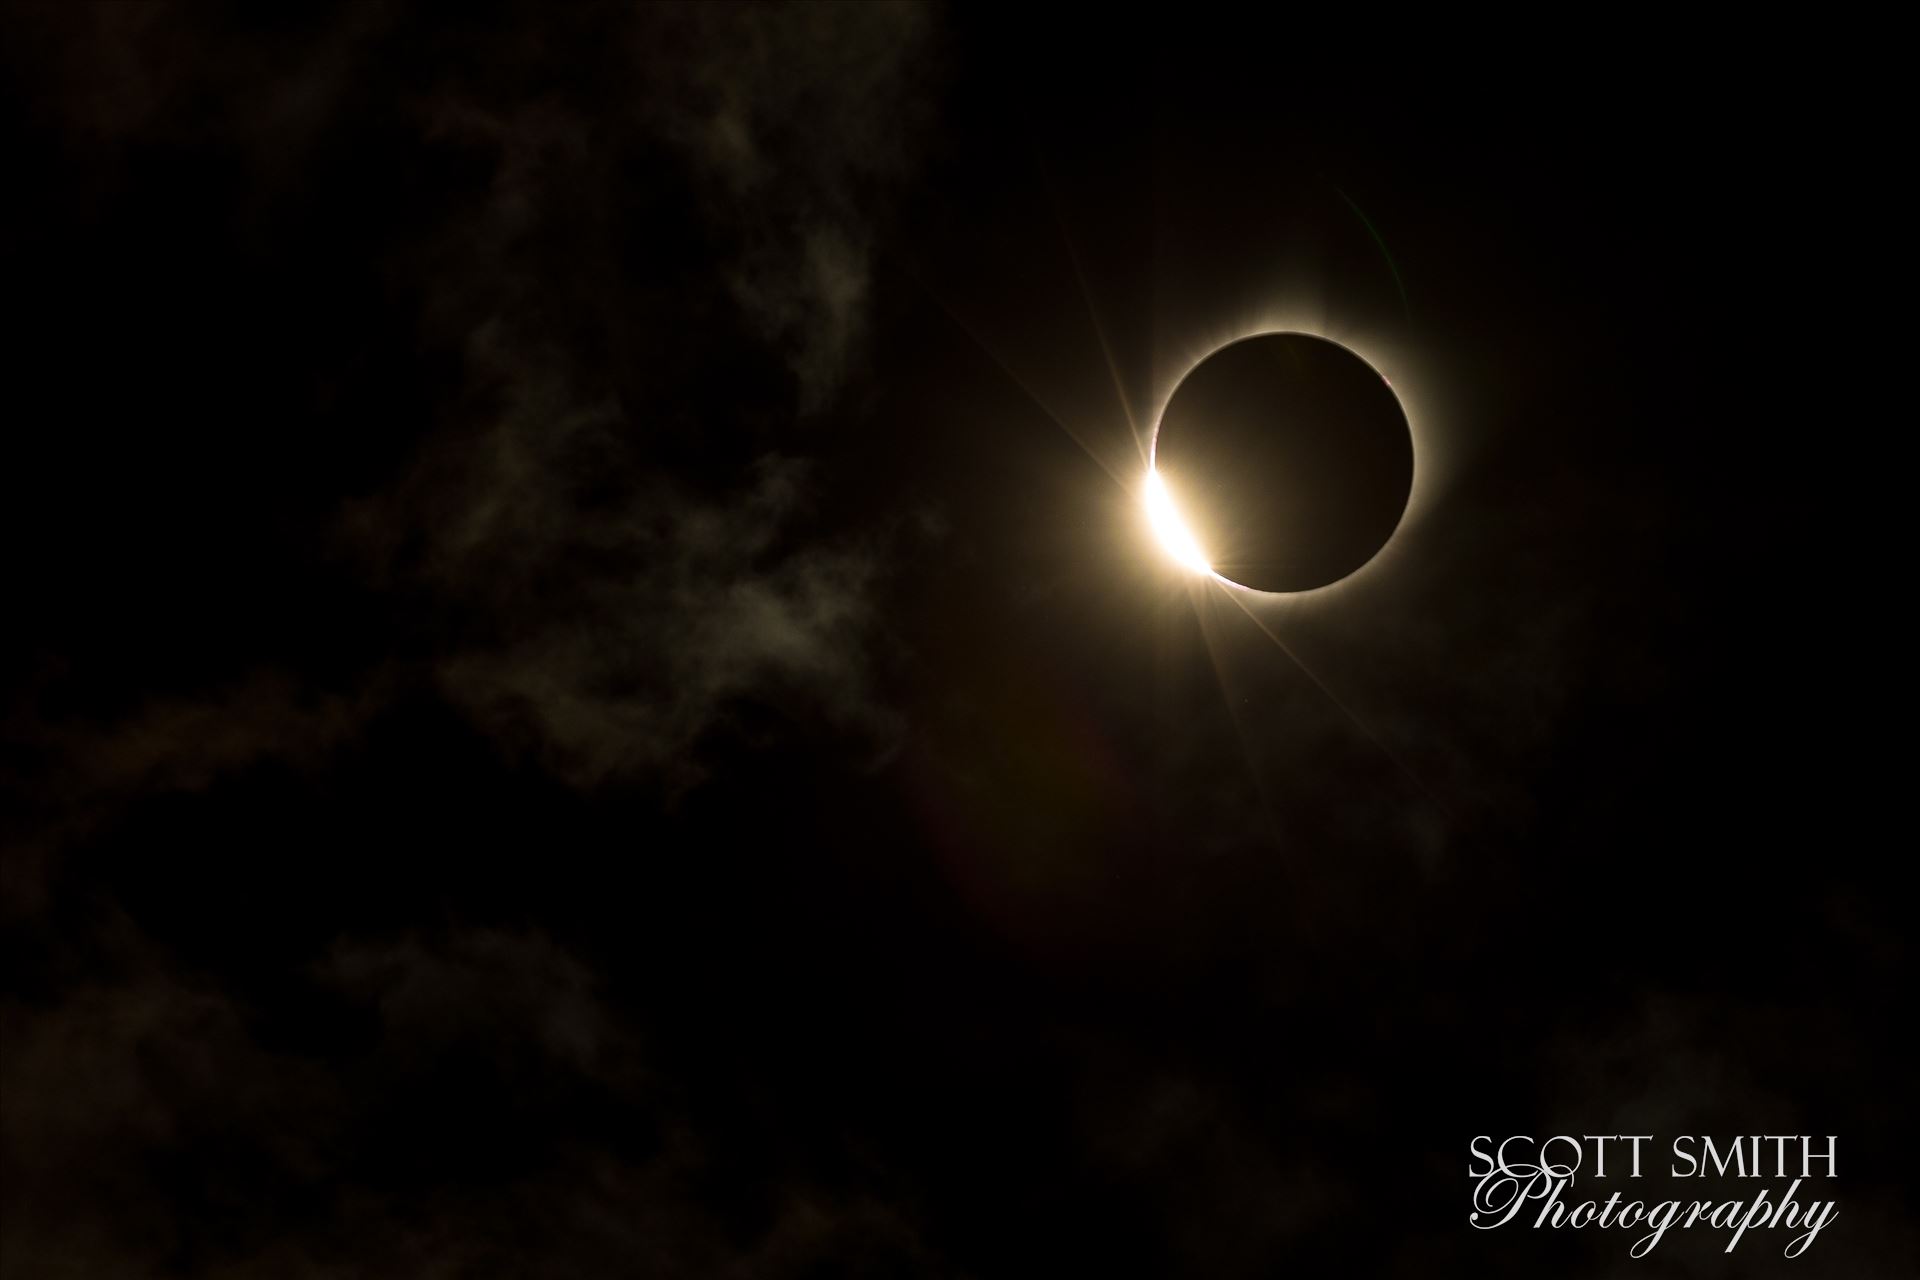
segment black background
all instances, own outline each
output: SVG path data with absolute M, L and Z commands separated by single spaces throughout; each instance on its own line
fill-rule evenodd
M 1902 795 L 1906 665 L 1897 543 L 1906 409 L 1891 348 L 1905 291 L 1890 77 L 1874 34 L 1614 26 L 1409 30 L 1380 13 L 1339 31 L 1289 12 L 847 7 L 105 6 L 14 7 L 6 45 L 9 593 L 4 1046 L 5 1275 L 1616 1275 L 1911 1275 L 1910 907 Z M 1416 516 L 1350 589 L 1245 608 L 1181 579 L 1143 529 L 1137 435 L 1188 361 L 1278 317 L 1342 337 L 1396 378 L 1417 430 Z M 1782 1261 L 1783 1234 L 1677 1233 L 1636 1263 L 1629 1233 L 1470 1229 L 1467 1142 L 1517 1133 L 1839 1134 L 1838 1218 L 1803 1259 Z M 1658 1193 L 1741 1198 L 1756 1185 L 1693 1183 Z

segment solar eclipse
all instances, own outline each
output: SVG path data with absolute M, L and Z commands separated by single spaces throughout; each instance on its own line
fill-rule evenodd
M 1168 400 L 1157 427 L 1145 495 L 1149 517 L 1163 546 L 1184 568 L 1261 592 L 1304 592 L 1335 583 L 1366 564 L 1385 546 L 1407 509 L 1413 478 L 1413 446 L 1407 415 L 1384 377 L 1357 354 L 1335 342 L 1305 333 L 1289 332 L 1249 336 L 1217 350 L 1189 371 Z

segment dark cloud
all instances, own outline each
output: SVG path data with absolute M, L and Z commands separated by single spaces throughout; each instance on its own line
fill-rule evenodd
M 673 1117 L 673 1092 L 649 1072 L 644 1049 L 607 1004 L 590 970 L 544 937 L 472 930 L 428 938 L 342 940 L 312 975 L 313 987 L 358 1027 L 345 1048 L 324 1056 L 263 1042 L 255 1010 L 149 950 L 131 948 L 124 976 L 72 990 L 56 1009 L 5 1005 L 7 1122 L 0 1153 L 11 1194 L 0 1244 L 7 1275 L 474 1276 L 543 1272 L 800 1277 L 823 1265 L 942 1274 L 907 1208 L 876 1191 L 779 1177 L 765 1189 L 767 1208 L 750 1222 L 727 1222 L 702 1203 L 712 1154 Z M 418 1159 L 426 1146 L 461 1170 L 424 1186 L 391 1163 Z
M 1652 1134 L 1640 1193 L 1658 1199 L 1745 1199 L 1764 1185 L 1777 1200 L 1786 1183 L 1776 1179 L 1726 1183 L 1668 1178 L 1675 1136 L 1711 1136 L 1724 1147 L 1728 1138 L 1753 1134 L 1811 1135 L 1819 1148 L 1828 1133 L 1838 1136 L 1839 1177 L 1815 1180 L 1801 1198 L 1834 1199 L 1840 1207 L 1834 1225 L 1806 1257 L 1786 1258 L 1777 1240 L 1748 1236 L 1738 1247 L 1740 1275 L 1794 1275 L 1822 1250 L 1844 1254 L 1861 1275 L 1900 1274 L 1920 1258 L 1920 1239 L 1882 1180 L 1884 1171 L 1900 1161 L 1897 1119 L 1883 1102 L 1894 1085 L 1878 1032 L 1835 1009 L 1812 1009 L 1776 996 L 1654 989 L 1611 1008 L 1591 1008 L 1570 1017 L 1542 1047 L 1535 1077 L 1543 1083 L 1539 1122 L 1543 1133 Z M 1587 1274 L 1616 1277 L 1645 1262 L 1660 1276 L 1692 1277 L 1727 1274 L 1726 1242 L 1673 1233 L 1647 1259 L 1599 1260 Z M 1855 1090 L 1844 1097 L 1822 1088 L 1823 1080 L 1852 1077 Z
M 581 782 L 674 769 L 678 786 L 698 776 L 694 743 L 740 697 L 798 695 L 859 736 L 883 746 L 890 720 L 869 680 L 873 601 L 884 548 L 871 537 L 809 535 L 803 520 L 819 481 L 791 415 L 823 411 L 846 379 L 862 335 L 877 218 L 908 165 L 929 100 L 930 11 L 919 5 L 752 7 L 694 5 L 642 9 L 631 26 L 608 33 L 634 57 L 633 101 L 582 107 L 544 98 L 506 108 L 452 89 L 431 110 L 434 131 L 488 147 L 495 165 L 484 206 L 461 218 L 451 261 L 427 283 L 436 327 L 476 323 L 458 342 L 468 394 L 484 408 L 425 446 L 420 463 L 392 494 L 356 505 L 348 521 L 390 568 L 394 544 L 413 540 L 419 584 L 474 612 L 495 635 L 437 660 L 451 696 L 509 742 L 531 741 L 563 776 Z M 680 403 L 655 372 L 586 367 L 558 340 L 557 306 L 611 316 L 632 305 L 599 280 L 570 281 L 547 267 L 565 253 L 578 201 L 618 204 L 628 182 L 586 139 L 632 131 L 661 139 L 683 159 L 706 243 L 717 252 L 752 341 L 771 343 L 794 369 L 794 401 Z M 656 463 L 662 421 L 688 414 L 704 443 L 742 438 L 738 467 L 693 493 Z M 697 314 L 704 301 L 671 291 L 625 322 L 647 331 L 680 323 L 677 306 Z M 644 223 L 609 234 L 646 238 Z M 642 363 L 661 356 L 643 349 L 623 354 Z
M 199 505 L 268 546 L 308 642 L 284 657 L 222 662 L 221 632 L 258 612 L 254 583 L 209 567 L 201 598 L 163 597 L 194 623 L 195 674 L 117 675 L 114 657 L 51 655 L 9 709 L 7 911 L 35 965 L 5 1007 L 5 1275 L 443 1276 L 541 1273 L 781 1276 L 944 1271 L 893 1188 L 769 1165 L 738 1214 L 714 1208 L 714 1184 L 737 1185 L 649 1061 L 636 1021 L 607 1003 L 598 970 L 543 934 L 466 928 L 377 937 L 322 927 L 299 972 L 232 964 L 221 915 L 185 955 L 94 894 L 122 839 L 163 887 L 204 875 L 211 895 L 235 873 L 149 834 L 156 815 L 212 811 L 274 777 L 312 794 L 425 694 L 506 751 L 570 786 L 617 782 L 679 794 L 703 777 L 707 738 L 737 730 L 762 745 L 783 719 L 867 762 L 900 732 L 875 676 L 877 597 L 889 572 L 885 533 L 828 518 L 829 474 L 809 455 L 861 370 L 876 241 L 929 109 L 933 14 L 922 6 L 648 6 L 542 19 L 530 11 L 427 30 L 398 8 L 363 4 L 289 32 L 152 5 L 32 12 L 27 34 L 44 59 L 9 59 L 64 172 L 49 219 L 107 219 L 146 200 L 155 162 L 204 174 L 213 214 L 244 230 L 193 251 L 197 273 L 293 280 L 268 315 L 322 354 L 206 435 L 272 439 L 308 459 L 285 470 L 298 495 L 253 511 L 200 480 L 189 450 L 154 450 L 154 559 L 192 586 L 199 568 L 174 512 Z M 200 348 L 240 320 L 193 317 L 140 340 Z M 275 1010 L 291 997 L 335 1033 L 288 1039 Z M 468 1171 L 423 1185 L 405 1166 L 431 1151 Z M 277 543 L 272 505 L 302 503 L 294 544 Z M 255 868 L 299 861 L 270 842 L 250 851 Z M 455 195 L 407 193 L 424 165 Z M 398 366 L 370 351 L 397 332 L 408 355 Z M 280 258 L 333 260 L 324 282 Z M 70 520 L 112 516 L 91 492 Z M 554 58 L 579 71 L 577 84 L 549 83 Z M 387 189 L 368 218 L 351 193 Z M 130 688 L 94 700 L 102 674 Z
M 883 547 L 871 538 L 808 539 L 793 533 L 818 485 L 811 467 L 793 456 L 761 455 L 718 497 L 697 496 L 635 459 L 634 429 L 615 411 L 579 401 L 557 375 L 530 370 L 493 336 L 475 342 L 473 373 L 498 379 L 504 408 L 476 433 L 433 444 L 414 473 L 394 494 L 357 505 L 347 523 L 402 589 L 430 591 L 475 617 L 487 639 L 457 647 L 435 664 L 448 694 L 506 742 L 529 745 L 562 776 L 581 783 L 673 771 L 676 788 L 697 778 L 696 742 L 740 698 L 779 693 L 800 697 L 861 740 L 884 745 L 891 723 L 871 680 L 874 601 Z M 408 567 L 395 570 L 391 558 L 403 544 L 413 555 Z
M 688 155 L 708 214 L 732 233 L 733 255 L 723 274 L 734 297 L 758 331 L 787 351 L 806 407 L 817 408 L 832 394 L 863 339 L 874 249 L 875 201 L 907 173 L 939 87 L 934 6 L 917 3 L 779 6 L 695 5 L 664 12 L 655 39 L 680 54 L 646 98 L 667 133 Z
M 83 773 L 55 787 L 54 801 L 99 817 L 132 791 L 203 785 L 211 774 L 278 751 L 305 756 L 338 740 L 422 665 L 481 726 L 577 782 L 673 772 L 675 788 L 700 776 L 694 744 L 742 699 L 796 699 L 822 711 L 870 754 L 897 732 L 870 677 L 875 593 L 886 572 L 884 540 L 809 520 L 823 485 L 802 419 L 824 413 L 859 362 L 875 240 L 892 188 L 907 174 L 932 101 L 933 12 L 920 4 L 841 6 L 665 5 L 541 25 L 549 52 L 590 44 L 585 91 L 529 87 L 539 54 L 508 27 L 465 30 L 469 46 L 508 64 L 491 79 L 454 59 L 442 75 L 393 82 L 392 66 L 424 33 L 383 5 L 362 5 L 300 32 L 221 27 L 161 5 L 33 12 L 32 32 L 51 56 L 30 71 L 36 106 L 79 164 L 99 163 L 100 201 L 127 181 L 126 158 L 143 150 L 210 151 L 241 166 L 251 213 L 300 207 L 303 167 L 366 122 L 401 132 L 417 163 L 443 158 L 476 167 L 480 199 L 436 209 L 429 223 L 372 248 L 427 353 L 442 352 L 452 372 L 435 416 L 404 424 L 419 443 L 376 492 L 333 495 L 339 542 L 399 612 L 438 607 L 463 619 L 459 634 L 313 687 L 289 665 L 217 694 L 148 699 L 117 723 L 43 725 L 33 705 L 20 718 L 34 750 Z M 732 400 L 679 380 L 688 369 L 754 368 L 755 349 L 792 368 L 789 387 L 746 379 Z M 582 230 L 645 265 L 643 281 L 579 269 Z M 701 255 L 699 269 L 657 266 L 662 218 Z M 712 314 L 707 254 L 716 254 L 743 328 Z M 722 460 L 691 485 L 672 466 L 676 439 Z M 638 203 L 632 225 L 596 223 L 596 211 Z M 663 185 L 685 204 L 647 211 Z
M 1302 1149 L 1275 1141 L 1232 1087 L 1163 1062 L 1142 1061 L 1111 1045 L 1089 1058 L 1089 1073 L 1077 1101 L 1087 1144 L 1115 1176 L 1130 1185 L 1163 1217 L 1159 1227 L 1180 1270 L 1226 1277 L 1264 1274 L 1272 1259 L 1308 1235 L 1316 1223 L 1355 1210 L 1356 1191 L 1335 1169 Z M 1330 1098 L 1311 1098 L 1308 1105 L 1328 1106 Z
M 94 835 L 132 801 L 145 796 L 204 791 L 222 777 L 270 759 L 309 768 L 356 734 L 383 699 L 377 683 L 349 696 L 308 688 L 285 672 L 256 672 L 221 690 L 199 698 L 159 698 L 106 722 L 50 717 L 27 702 L 12 720 L 15 769 L 9 772 L 3 792 L 12 800 L 16 826 L 0 876 L 0 909 L 17 916 L 46 906 L 47 871 L 61 848 Z

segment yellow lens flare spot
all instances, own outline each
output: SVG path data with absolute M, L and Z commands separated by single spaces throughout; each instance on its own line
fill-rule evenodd
M 1190 572 L 1212 576 L 1211 566 L 1196 540 L 1183 522 L 1171 496 L 1157 471 L 1151 469 L 1147 472 L 1144 492 L 1147 511 L 1151 525 L 1162 546 L 1175 561 Z

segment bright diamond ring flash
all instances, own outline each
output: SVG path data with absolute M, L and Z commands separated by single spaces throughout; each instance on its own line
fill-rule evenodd
M 1163 547 L 1175 561 L 1190 572 L 1211 576 L 1211 567 L 1201 548 L 1181 519 L 1171 497 L 1156 470 L 1147 471 L 1144 494 L 1146 506 L 1151 524 Z

